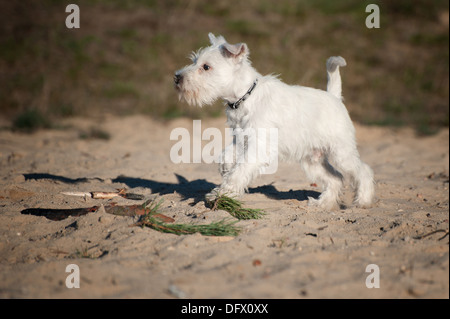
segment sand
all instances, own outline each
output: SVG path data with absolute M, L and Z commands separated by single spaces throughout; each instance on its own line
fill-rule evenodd
M 417 137 L 412 130 L 356 126 L 358 144 L 362 159 L 374 169 L 377 186 L 377 202 L 369 210 L 353 207 L 351 189 L 347 186 L 344 192 L 345 207 L 330 211 L 307 207 L 306 196 L 320 193 L 320 185 L 310 184 L 296 164 L 281 163 L 275 174 L 262 176 L 252 183 L 248 193 L 242 199 L 246 207 L 261 208 L 268 214 L 262 219 L 237 222 L 243 231 L 236 237 L 210 237 L 197 234 L 180 236 L 132 226 L 138 218 L 107 214 L 102 207 L 96 212 L 55 221 L 39 216 L 20 214 L 28 208 L 77 208 L 116 204 L 127 205 L 144 203 L 117 197 L 109 200 L 62 195 L 67 191 L 114 191 L 119 188 L 151 198 L 163 199 L 162 212 L 179 223 L 203 224 L 231 217 L 225 211 L 212 211 L 205 206 L 202 196 L 221 181 L 216 164 L 173 164 L 168 155 L 175 142 L 169 139 L 171 130 L 179 126 L 192 130 L 192 119 L 179 119 L 165 123 L 142 116 L 119 117 L 107 116 L 101 119 L 71 119 L 60 122 L 60 129 L 42 130 L 32 134 L 0 130 L 0 298 L 449 298 L 449 236 L 444 237 L 449 228 L 449 132 L 447 128 L 432 137 Z M 65 268 L 76 263 L 80 272 L 80 288 L 66 288 L 66 279 L 70 274 Z M 367 288 L 366 279 L 375 273 L 365 271 L 370 264 L 378 265 L 380 288 Z M 80 134 L 93 128 L 109 132 L 111 139 L 81 139 Z M 212 127 L 225 128 L 225 118 L 202 120 L 202 129 Z

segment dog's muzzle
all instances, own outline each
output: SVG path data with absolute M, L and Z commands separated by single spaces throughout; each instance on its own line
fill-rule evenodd
M 177 86 L 181 83 L 183 78 L 181 74 L 179 74 L 175 73 L 174 78 L 174 84 Z

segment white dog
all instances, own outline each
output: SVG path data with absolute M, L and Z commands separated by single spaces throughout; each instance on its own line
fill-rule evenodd
M 341 96 L 341 82 L 339 66 L 345 66 L 347 62 L 341 57 L 332 57 L 327 60 L 328 83 L 326 91 L 299 86 L 291 86 L 284 83 L 275 76 L 269 75 L 263 76 L 252 67 L 249 58 L 249 49 L 245 43 L 230 44 L 221 36 L 216 37 L 210 33 L 209 38 L 212 45 L 192 54 L 191 58 L 193 63 L 175 73 L 174 82 L 180 98 L 191 104 L 199 105 L 210 104 L 219 99 L 225 100 L 228 105 L 227 110 L 228 124 L 231 128 L 243 130 L 261 128 L 278 130 L 277 153 L 280 158 L 300 163 L 309 178 L 323 187 L 323 191 L 318 199 L 309 198 L 309 204 L 331 209 L 338 204 L 344 177 L 349 175 L 356 190 L 355 204 L 364 207 L 370 206 L 374 198 L 374 186 L 373 173 L 370 167 L 361 161 L 355 142 L 355 130 Z M 234 143 L 223 151 L 220 169 L 223 179 L 223 183 L 205 197 L 210 201 L 221 195 L 238 196 L 243 194 L 251 181 L 273 158 L 263 161 L 250 162 L 236 159 L 230 163 L 222 159 L 229 158 L 231 152 L 239 152 L 235 137 Z M 249 149 L 253 144 L 268 143 L 265 139 L 249 137 L 243 150 Z M 237 153 L 236 158 L 246 156 Z

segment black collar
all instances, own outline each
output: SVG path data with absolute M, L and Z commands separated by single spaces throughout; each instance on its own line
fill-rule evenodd
M 258 81 L 258 79 L 255 79 L 254 83 L 252 85 L 245 95 L 235 102 L 233 103 L 227 102 L 228 106 L 233 109 L 237 109 L 240 105 L 243 102 L 249 97 L 256 86 Z

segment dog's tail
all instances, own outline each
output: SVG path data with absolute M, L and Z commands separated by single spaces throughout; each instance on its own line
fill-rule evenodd
M 339 70 L 339 67 L 343 67 L 347 65 L 345 59 L 339 56 L 334 56 L 327 59 L 326 65 L 328 77 L 327 90 L 328 92 L 342 100 L 342 85 L 341 78 Z

